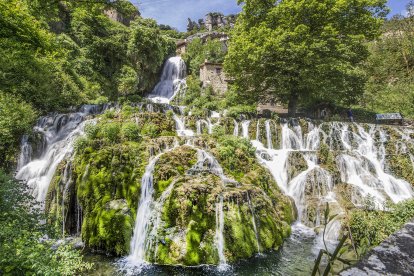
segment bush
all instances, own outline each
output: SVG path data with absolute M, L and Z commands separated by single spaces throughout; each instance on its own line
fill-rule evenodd
M 157 125 L 153 124 L 145 124 L 141 131 L 142 135 L 151 137 L 152 138 L 156 138 L 158 135 L 159 129 Z
M 121 127 L 119 123 L 106 123 L 108 124 L 104 124 L 101 130 L 102 136 L 102 137 L 112 143 L 115 143 L 119 141 L 120 135 Z
M 84 149 L 88 146 L 89 142 L 89 140 L 85 137 L 80 137 L 76 139 L 74 143 L 74 148 L 76 152 L 82 151 Z
M 103 118 L 112 119 L 116 117 L 116 111 L 113 109 L 109 109 L 105 111 L 103 115 L 105 117 Z
M 26 185 L 13 180 L 2 171 L 0 169 L 0 274 L 9 275 L 75 275 L 86 272 L 92 268 L 91 264 L 83 262 L 81 254 L 70 246 L 66 245 L 58 246 L 56 251 L 52 250 L 51 246 L 56 244 L 57 240 L 51 239 L 41 242 L 40 239 L 46 235 L 53 236 L 55 232 L 50 228 L 48 224 L 40 224 L 39 221 L 46 219 L 36 206 L 34 200 L 30 195 Z
M 227 109 L 227 113 L 226 115 L 233 118 L 238 119 L 242 116 L 252 117 L 256 115 L 257 111 L 255 106 L 243 105 L 237 105 L 239 106 L 234 106 Z
M 132 122 L 124 123 L 121 129 L 121 135 L 122 139 L 129 141 L 140 141 L 141 139 L 140 130 L 137 124 L 136 124 Z
M 382 242 L 389 236 L 401 228 L 407 222 L 414 217 L 414 200 L 409 200 L 396 204 L 392 204 L 388 206 L 389 210 L 387 212 L 375 210 L 360 210 L 353 212 L 350 221 L 350 227 L 354 241 L 359 246 L 373 247 L 378 245 Z
M 99 131 L 99 126 L 95 123 L 88 123 L 87 125 L 86 123 L 84 130 L 86 134 L 89 139 L 93 139 L 97 138 Z
M 20 138 L 25 134 L 30 132 L 37 116 L 37 114 L 30 104 L 27 104 L 18 97 L 4 93 L 0 91 L 0 166 L 6 166 L 7 161 L 8 162 L 14 163 L 14 159 L 19 147 Z

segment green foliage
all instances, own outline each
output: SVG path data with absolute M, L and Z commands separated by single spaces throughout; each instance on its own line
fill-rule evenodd
M 193 115 L 197 114 L 200 115 L 206 112 L 202 110 L 210 110 L 214 111 L 224 109 L 225 103 L 224 99 L 221 99 L 221 97 L 215 94 L 211 86 L 204 88 L 201 87 L 201 83 L 198 77 L 194 75 L 189 75 L 186 80 L 187 86 L 185 96 L 180 103 L 185 105 L 189 107 L 192 111 Z
M 137 73 L 132 67 L 125 65 L 124 65 L 121 70 L 119 75 L 117 79 L 118 85 L 118 94 L 121 95 L 125 95 L 132 94 L 137 91 L 138 83 L 138 78 Z
M 366 64 L 366 69 L 368 77 L 368 81 L 364 96 L 360 103 L 363 106 L 379 113 L 398 112 L 409 118 L 414 118 L 414 46 L 412 42 L 414 39 L 414 17 L 405 18 L 401 17 L 395 17 L 386 23 L 383 29 L 384 34 L 376 41 L 369 44 L 371 55 Z M 406 10 L 410 10 L 409 6 Z
M 349 223 L 353 238 L 357 246 L 370 248 L 378 245 L 390 235 L 401 228 L 404 224 L 414 217 L 414 200 L 409 200 L 398 204 L 388 206 L 389 211 L 365 210 L 358 210 L 353 212 Z
M 82 273 L 92 268 L 91 264 L 83 263 L 81 253 L 76 251 L 69 245 L 59 245 L 55 250 L 51 248 L 57 241 L 52 239 L 40 241 L 46 234 L 50 236 L 55 233 L 47 225 L 38 223 L 44 217 L 39 209 L 35 207 L 34 199 L 30 195 L 25 184 L 14 181 L 2 171 L 0 171 L 0 265 L 0 273 L 7 275 L 72 275 Z
M 252 116 L 256 115 L 257 111 L 255 106 L 247 105 L 235 105 L 237 106 L 232 106 L 229 108 L 228 108 L 226 116 L 231 117 L 237 119 L 239 119 L 241 115 L 245 115 Z
M 292 116 L 296 111 L 297 103 L 299 99 L 307 103 L 319 101 L 344 102 L 348 104 L 352 102 L 361 95 L 364 87 L 364 73 L 361 66 L 361 62 L 367 59 L 369 53 L 365 42 L 376 38 L 386 13 L 385 0 L 372 0 L 342 1 L 320 0 L 303 1 L 289 0 L 281 1 L 274 5 L 274 1 L 247 0 L 238 2 L 245 4 L 236 24 L 225 62 L 226 72 L 232 77 L 240 99 L 248 99 L 252 103 L 256 103 L 261 99 L 273 99 L 290 103 L 290 109 Z
M 148 136 L 152 138 L 154 138 L 158 136 L 159 130 L 158 126 L 154 124 L 145 124 L 147 125 L 143 126 L 141 131 L 143 135 Z
M 218 136 L 218 140 L 217 153 L 219 161 L 223 164 L 227 172 L 231 174 L 238 179 L 251 169 L 253 169 L 252 164 L 256 161 L 255 150 L 250 141 L 246 139 L 232 136 Z
M 89 247 L 104 250 L 119 255 L 124 255 L 128 253 L 134 222 L 135 212 L 139 199 L 139 185 L 143 172 L 146 158 L 141 144 L 134 142 L 128 142 L 112 144 L 101 144 L 93 139 L 90 143 L 91 146 L 78 151 L 73 165 L 74 169 L 73 175 L 76 180 L 78 199 L 83 209 L 82 238 Z M 110 123 L 109 128 L 115 127 Z
M 116 122 L 111 122 L 113 123 L 108 123 L 103 125 L 100 131 L 101 137 L 102 138 L 109 141 L 111 143 L 116 143 L 120 138 L 121 126 L 120 124 Z
M 135 98 L 152 89 L 158 79 L 159 72 L 163 63 L 175 50 L 175 44 L 173 40 L 161 34 L 155 21 L 138 18 L 128 27 L 107 17 L 103 11 L 108 8 L 115 8 L 125 17 L 134 16 L 138 10 L 127 0 L 109 1 L 103 0 L 91 1 L 17 0 L 0 0 L 0 90 L 2 98 L 22 99 L 29 104 L 15 110 L 27 107 L 27 112 L 22 112 L 23 120 L 15 126 L 16 131 L 8 132 L 4 131 L 3 145 L 0 145 L 1 160 L 11 159 L 12 147 L 5 153 L 4 144 L 17 144 L 22 133 L 20 126 L 26 125 L 33 116 L 33 109 L 43 112 L 59 111 L 85 103 L 101 103 L 117 100 L 119 96 Z M 3 120 L 15 121 L 11 111 Z
M 0 167 L 4 166 L 9 167 L 10 163 L 12 164 L 15 159 L 20 141 L 15 137 L 20 137 L 30 132 L 32 126 L 35 121 L 37 114 L 30 104 L 24 102 L 18 97 L 9 95 L 0 91 Z
M 205 60 L 212 63 L 222 63 L 226 54 L 223 48 L 222 42 L 218 40 L 213 40 L 209 39 L 204 43 L 200 38 L 196 38 L 190 42 L 187 46 L 186 53 L 182 56 L 187 65 L 189 73 L 196 76 L 199 76 L 200 70 L 200 65 L 203 64 Z
M 138 79 L 138 89 L 140 93 L 150 91 L 159 79 L 159 71 L 166 59 L 175 52 L 175 41 L 162 35 L 158 29 L 156 22 L 150 19 L 138 19 L 132 23 L 130 36 L 127 45 L 127 54 L 137 73 Z
M 140 141 L 141 137 L 140 134 L 140 130 L 137 124 L 135 123 L 130 122 L 123 124 L 121 130 L 121 135 L 124 140 L 135 141 Z

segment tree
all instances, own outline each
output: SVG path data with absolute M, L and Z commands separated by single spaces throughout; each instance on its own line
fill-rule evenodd
M 383 29 L 384 34 L 374 42 L 368 44 L 371 54 L 366 63 L 366 71 L 368 76 L 368 80 L 365 93 L 361 103 L 365 107 L 378 112 L 400 112 L 406 117 L 414 117 L 414 17 L 410 16 L 406 17 L 400 15 L 394 17 L 386 22 Z M 414 4 L 412 1 L 407 7 L 408 11 L 413 10 Z
M 182 57 L 188 66 L 189 74 L 194 74 L 198 76 L 200 71 L 200 65 L 206 60 L 213 63 L 222 63 L 226 54 L 226 51 L 223 46 L 223 43 L 216 39 L 208 39 L 205 43 L 199 38 L 194 38 L 188 45 L 185 53 Z
M 24 102 L 16 96 L 10 96 L 1 91 L 0 92 L 0 167 L 5 167 L 11 169 L 8 163 L 12 163 L 17 154 L 18 144 L 19 140 L 15 137 L 21 137 L 26 133 L 30 132 L 32 126 L 36 119 L 37 115 L 32 106 Z
M 298 101 L 316 102 L 320 100 L 350 104 L 355 101 L 363 92 L 365 77 L 361 65 L 367 58 L 369 53 L 365 43 L 376 38 L 380 33 L 380 28 L 387 13 L 386 0 L 283 0 L 276 3 L 272 0 L 240 0 L 239 3 L 246 3 L 231 35 L 229 50 L 225 63 L 225 70 L 234 80 L 234 84 L 239 93 L 239 98 L 250 103 L 265 99 L 278 100 L 289 103 L 289 115 L 294 116 L 296 112 Z

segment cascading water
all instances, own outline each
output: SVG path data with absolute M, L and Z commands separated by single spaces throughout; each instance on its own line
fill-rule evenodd
M 331 174 L 319 165 L 316 154 L 322 144 L 327 144 L 332 151 L 340 149 L 336 161 L 341 177 L 341 182 L 354 187 L 352 201 L 355 206 L 361 206 L 365 204 L 365 200 L 368 196 L 374 200 L 376 208 L 382 208 L 387 200 L 398 202 L 412 197 L 413 193 L 409 183 L 402 179 L 398 179 L 386 172 L 385 163 L 385 148 L 384 144 L 387 140 L 384 131 L 372 125 L 366 131 L 362 126 L 355 124 L 356 130 L 351 130 L 349 124 L 341 123 L 334 123 L 326 124 L 324 128 L 308 122 L 308 132 L 303 135 L 301 126 L 292 120 L 293 128 L 287 122 L 281 125 L 282 138 L 279 150 L 272 150 L 269 144 L 271 138 L 266 123 L 267 141 L 267 147 L 257 140 L 251 141 L 257 150 L 258 159 L 268 167 L 281 189 L 294 199 L 298 212 L 298 222 L 313 227 L 318 227 L 323 221 L 322 215 L 325 204 L 330 203 L 331 211 L 339 217 L 331 222 L 326 227 L 325 240 L 334 243 L 339 237 L 341 226 L 341 216 L 344 212 L 337 199 L 335 188 Z M 291 154 L 300 156 L 306 161 L 307 169 L 301 172 L 293 178 L 289 180 L 289 162 Z M 309 221 L 308 208 L 316 208 L 316 217 Z M 318 247 L 323 247 L 322 237 L 318 237 Z M 243 129 L 246 137 L 248 125 L 245 121 Z M 379 142 L 375 142 L 378 137 L 380 137 Z M 322 129 L 328 129 L 327 133 Z M 310 206 L 311 203 L 317 206 Z
M 248 202 L 249 208 L 251 212 L 252 216 L 252 223 L 255 234 L 257 247 L 259 253 L 260 255 L 260 249 L 259 236 L 256 224 L 256 217 L 250 198 L 249 193 L 247 193 Z
M 271 129 L 270 122 L 269 120 L 265 122 L 266 132 L 267 145 L 268 149 L 273 149 L 272 140 Z
M 249 129 L 250 121 L 243 121 L 242 124 L 242 132 L 243 138 L 249 138 Z
M 40 133 L 42 137 L 40 148 L 36 150 L 41 154 L 34 156 L 32 148 L 33 146 L 29 144 L 27 140 L 23 138 L 19 169 L 16 175 L 16 178 L 27 182 L 27 184 L 32 191 L 33 196 L 41 203 L 45 201 L 48 188 L 59 164 L 64 160 L 72 156 L 74 149 L 74 142 L 83 132 L 87 117 L 104 111 L 109 106 L 95 106 L 89 105 L 81 108 L 79 112 L 68 114 L 59 114 L 50 116 L 42 117 L 38 122 L 34 129 L 36 133 Z
M 138 207 L 137 212 L 135 223 L 134 232 L 130 245 L 130 254 L 128 258 L 129 261 L 137 265 L 145 264 L 145 252 L 147 237 L 148 227 L 150 222 L 152 203 L 153 205 L 153 195 L 154 191 L 153 182 L 153 174 L 156 163 L 158 161 L 162 154 L 160 154 L 152 159 L 146 168 L 141 183 L 141 195 Z
M 235 119 L 234 122 L 234 127 L 233 136 L 237 136 L 235 137 L 239 136 L 239 125 L 237 121 Z
M 221 195 L 218 203 L 216 203 L 216 232 L 215 237 L 219 258 L 219 264 L 222 268 L 223 269 L 225 268 L 227 263 L 226 260 L 224 253 L 224 237 L 223 233 L 224 229 L 224 222 L 223 201 L 223 196 Z
M 186 66 L 185 62 L 178 55 L 177 57 L 172 57 L 167 60 L 164 66 L 160 82 L 156 86 L 154 89 L 148 96 L 153 102 L 169 104 L 183 87 L 185 84 L 186 70 Z
M 29 137 L 28 135 L 24 135 L 21 142 L 21 151 L 17 166 L 17 171 L 19 171 L 19 170 L 30 162 L 33 154 L 33 151 L 32 146 L 29 141 Z
M 65 210 L 65 202 L 69 188 L 72 183 L 73 179 L 72 178 L 72 163 L 70 160 L 66 165 L 63 173 L 62 180 L 61 180 L 64 185 L 63 194 L 61 201 L 62 205 L 62 235 L 64 238 L 65 234 L 65 226 L 67 213 L 66 215 Z
M 195 136 L 194 135 L 194 131 L 189 129 L 186 129 L 185 123 L 185 119 L 183 118 L 181 118 L 177 115 L 175 113 L 173 117 L 176 123 L 177 132 L 178 136 L 189 137 Z
M 234 125 L 233 136 L 239 136 L 239 130 L 244 138 L 249 138 L 253 125 L 249 132 L 249 126 L 254 123 L 256 127 L 256 140 L 251 141 L 257 150 L 257 157 L 270 171 L 283 192 L 293 198 L 298 211 L 298 222 L 322 233 L 320 227 L 323 223 L 323 208 L 327 202 L 333 211 L 339 217 L 327 225 L 324 238 L 331 242 L 336 241 L 341 230 L 341 215 L 343 210 L 339 203 L 340 194 L 335 186 L 339 183 L 353 188 L 351 202 L 356 206 L 363 206 L 366 198 L 370 197 L 374 200 L 376 208 L 382 208 L 387 200 L 398 202 L 413 197 L 412 189 L 409 183 L 392 175 L 387 165 L 388 135 L 380 126 L 339 123 L 325 123 L 317 126 L 308 121 L 307 127 L 294 122 L 282 123 L 280 128 L 271 120 L 264 121 L 266 136 L 261 132 L 260 123 L 256 121 L 247 121 L 239 122 L 231 119 L 226 123 Z M 89 115 L 97 114 L 97 109 L 90 107 L 69 115 L 55 115 L 42 118 L 36 126 L 36 131 L 44 137 L 38 144 L 31 143 L 29 137 L 23 137 L 17 177 L 28 182 L 39 201 L 43 203 L 50 182 L 59 164 L 64 160 L 66 165 L 62 172 L 63 196 L 55 201 L 62 206 L 63 226 L 64 233 L 66 213 L 65 200 L 72 180 L 70 174 L 72 170 L 70 159 L 73 155 L 74 140 L 83 133 L 83 128 Z M 150 162 L 142 179 L 141 196 L 138 208 L 134 234 L 130 244 L 131 254 L 128 259 L 133 263 L 143 264 L 149 251 L 154 253 L 156 258 L 158 244 L 157 231 L 162 223 L 162 206 L 174 188 L 173 182 L 156 201 L 153 197 L 154 190 L 152 177 L 155 164 L 161 155 L 157 155 Z M 227 249 L 224 237 L 227 232 L 228 207 L 232 204 L 226 192 L 240 184 L 226 176 L 216 158 L 206 151 L 197 148 L 198 159 L 195 165 L 189 170 L 188 174 L 212 173 L 222 179 L 223 187 L 216 200 L 215 207 L 216 224 L 214 237 L 220 265 L 226 265 L 225 249 Z M 226 118 L 221 117 L 216 120 L 211 118 L 199 119 L 196 123 L 196 130 L 192 130 L 183 113 L 177 112 L 173 117 L 176 123 L 176 129 L 181 142 L 191 146 L 198 145 L 196 135 L 200 135 L 207 130 L 210 134 L 214 125 L 224 125 Z M 320 163 L 318 155 L 323 145 L 335 153 L 335 165 L 338 172 L 338 177 Z M 395 145 L 398 153 L 407 154 L 414 165 L 414 158 L 410 151 L 411 142 L 410 133 L 396 130 L 403 138 Z M 258 252 L 261 251 L 259 239 L 261 227 L 259 218 L 255 216 L 254 207 L 248 198 L 253 227 L 256 235 Z M 303 159 L 304 165 L 297 174 L 292 174 L 290 168 L 295 165 L 293 158 Z M 82 210 L 78 203 L 76 229 L 79 233 L 82 222 Z M 159 106 L 155 104 L 141 107 L 149 112 L 159 112 Z M 163 146 L 162 150 L 154 150 L 153 155 L 168 149 Z M 321 235 L 317 246 L 321 247 Z
M 227 177 L 224 173 L 223 169 L 216 158 L 206 151 L 201 149 L 197 149 L 197 153 L 198 157 L 197 163 L 187 172 L 190 174 L 197 174 L 204 171 L 208 171 L 208 172 L 220 177 L 220 178 L 224 184 L 233 184 L 237 185 L 238 183 L 234 180 Z

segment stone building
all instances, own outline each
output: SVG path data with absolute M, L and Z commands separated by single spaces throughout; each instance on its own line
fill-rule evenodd
M 207 61 L 205 61 L 200 67 L 200 80 L 202 83 L 203 87 L 206 87 L 211 86 L 215 92 L 216 93 L 220 95 L 223 95 L 228 89 L 228 84 L 229 80 L 227 79 L 225 74 L 223 70 L 223 65 L 219 63 L 211 63 Z

